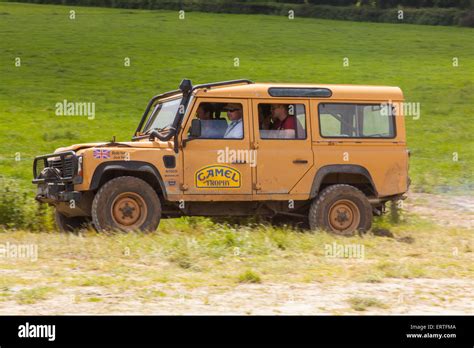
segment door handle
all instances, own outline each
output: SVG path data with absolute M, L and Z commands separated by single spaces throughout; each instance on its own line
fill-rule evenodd
M 292 163 L 299 164 L 306 164 L 309 162 L 306 160 L 296 159 L 292 161 L 294 162 Z

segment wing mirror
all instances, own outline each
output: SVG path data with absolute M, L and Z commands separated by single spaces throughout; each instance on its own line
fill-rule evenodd
M 199 119 L 193 119 L 191 124 L 190 131 L 190 138 L 199 138 L 201 135 L 201 120 Z
M 183 140 L 183 147 L 185 147 L 187 142 L 200 137 L 201 135 L 201 120 L 199 119 L 193 119 L 191 122 L 191 126 L 189 129 L 189 133 L 188 138 Z

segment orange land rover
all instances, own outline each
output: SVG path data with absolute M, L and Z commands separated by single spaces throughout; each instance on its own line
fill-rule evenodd
M 370 229 L 373 214 L 382 214 L 386 201 L 400 199 L 408 189 L 408 153 L 406 145 L 404 117 L 401 113 L 402 91 L 397 87 L 305 84 L 256 83 L 246 80 L 227 81 L 193 86 L 189 80 L 182 80 L 179 89 L 153 97 L 148 104 L 131 141 L 78 144 L 58 149 L 52 154 L 36 157 L 33 167 L 34 182 L 38 187 L 37 200 L 54 205 L 59 230 L 71 231 L 91 221 L 97 230 L 156 230 L 161 219 L 187 215 L 208 216 L 289 215 L 308 219 L 311 229 L 319 228 L 346 235 Z

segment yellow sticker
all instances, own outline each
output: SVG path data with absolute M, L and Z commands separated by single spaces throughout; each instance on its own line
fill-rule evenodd
M 241 185 L 241 173 L 234 168 L 222 165 L 212 165 L 202 168 L 195 173 L 195 184 L 197 188 L 239 188 Z

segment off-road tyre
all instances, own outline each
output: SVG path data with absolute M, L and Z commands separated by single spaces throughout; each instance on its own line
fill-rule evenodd
M 160 200 L 156 192 L 148 183 L 141 179 L 131 176 L 122 176 L 113 179 L 105 183 L 95 195 L 92 205 L 92 220 L 95 228 L 99 231 L 111 231 L 118 230 L 126 232 L 132 231 L 153 232 L 157 229 L 161 218 L 161 205 Z
M 353 186 L 345 184 L 337 184 L 325 188 L 320 193 L 313 201 L 310 207 L 308 218 L 311 230 L 323 229 L 330 232 L 340 235 L 349 236 L 353 235 L 357 232 L 366 232 L 371 228 L 372 222 L 372 208 L 366 196 L 360 190 Z

